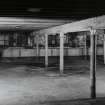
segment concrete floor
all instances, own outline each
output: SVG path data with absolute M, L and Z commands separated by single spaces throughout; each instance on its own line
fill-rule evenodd
M 68 67 L 65 71 L 66 74 L 64 76 L 60 76 L 59 74 L 59 70 L 52 69 L 48 68 L 50 69 L 48 71 L 44 71 L 44 68 L 37 68 L 32 66 L 22 65 L 18 65 L 4 64 L 0 64 L 0 105 L 39 105 L 39 103 L 49 102 L 50 101 L 54 101 L 69 100 L 76 99 L 89 98 L 90 96 L 90 88 L 89 69 L 89 61 L 77 58 L 68 58 L 65 62 L 65 66 Z M 98 63 L 97 66 L 97 97 L 105 97 L 105 65 L 103 64 Z M 70 69 L 69 68 L 68 70 L 69 66 L 71 66 Z

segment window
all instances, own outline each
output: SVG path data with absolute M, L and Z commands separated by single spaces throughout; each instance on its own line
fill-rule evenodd
M 33 48 L 34 43 L 34 39 L 30 32 L 25 32 L 21 31 L 17 32 L 13 31 L 8 31 L 10 32 L 4 31 L 6 32 L 0 32 L 0 47 L 4 47 L 2 48 L 9 47 L 20 47 L 29 48 Z
M 59 45 L 59 34 L 55 34 L 57 35 L 49 35 L 48 38 L 48 46 L 51 47 L 58 47 Z

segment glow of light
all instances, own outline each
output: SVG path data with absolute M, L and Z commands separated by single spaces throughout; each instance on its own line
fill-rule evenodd
M 31 12 L 40 12 L 41 10 L 41 8 L 28 8 L 28 10 L 26 11 Z

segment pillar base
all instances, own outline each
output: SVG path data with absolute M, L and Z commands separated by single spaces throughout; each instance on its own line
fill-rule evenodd
M 45 69 L 47 72 L 48 69 L 48 65 L 45 65 Z
M 60 74 L 64 74 L 64 69 L 60 70 L 59 69 Z M 64 67 L 63 66 L 63 68 L 64 68 Z

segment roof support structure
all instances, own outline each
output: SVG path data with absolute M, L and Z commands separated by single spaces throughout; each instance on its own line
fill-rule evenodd
M 97 17 L 83 20 L 81 21 L 74 22 L 59 26 L 57 26 L 52 28 L 44 29 L 37 32 L 40 34 L 46 34 L 44 33 L 51 34 L 60 33 L 60 73 L 62 74 L 64 71 L 64 43 L 63 36 L 64 38 L 64 33 L 71 32 L 77 32 L 86 31 L 90 31 L 90 84 L 91 84 L 90 88 L 91 94 L 91 98 L 96 98 L 96 30 L 99 29 L 105 29 L 105 15 L 103 16 Z M 105 35 L 104 37 L 104 64 L 105 62 Z M 47 51 L 47 48 L 46 49 Z
M 47 70 L 48 64 L 48 36 L 49 35 L 45 34 L 45 66 Z
M 103 41 L 104 52 L 103 56 L 104 54 L 104 65 L 105 63 L 105 29 L 104 31 L 104 35 L 103 38 L 104 36 Z
M 87 58 L 87 42 L 86 44 L 87 35 L 86 34 L 88 33 L 85 33 L 84 38 L 85 43 L 84 48 L 84 54 L 86 60 Z
M 91 88 L 91 98 L 96 98 L 96 30 L 91 29 L 90 32 L 90 39 L 91 37 L 90 41 L 91 39 L 90 53 L 90 74 Z
M 60 73 L 63 74 L 64 70 L 64 34 L 62 33 L 60 33 Z
M 36 52 L 37 60 L 39 60 L 39 36 L 37 34 L 36 39 L 37 39 L 36 42 Z
M 37 32 L 41 34 L 45 33 L 54 34 L 52 33 L 56 34 L 54 33 L 64 32 L 62 33 L 72 32 L 87 31 L 89 31 L 91 27 L 94 29 L 105 29 L 105 15 L 97 17 L 96 17 L 83 20 L 79 21 L 77 21 L 69 23 L 63 25 L 57 26 L 50 28 L 45 29 L 38 31 Z

